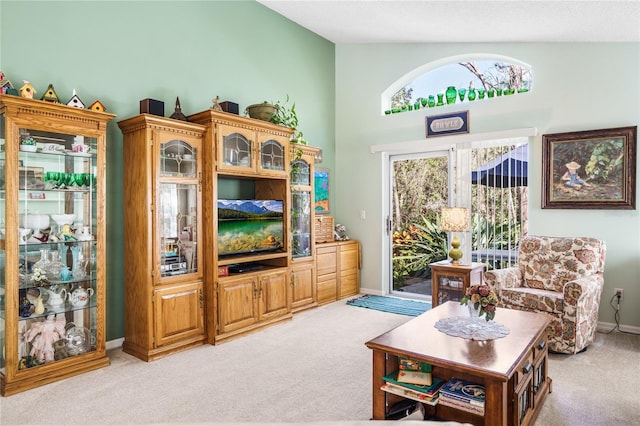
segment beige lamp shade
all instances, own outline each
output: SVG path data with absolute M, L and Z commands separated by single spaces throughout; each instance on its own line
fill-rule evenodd
M 468 232 L 470 229 L 470 214 L 468 208 L 456 207 L 446 207 L 442 209 L 441 213 L 440 232 Z
M 440 232 L 453 232 L 454 234 L 451 243 L 452 249 L 448 252 L 452 264 L 460 264 L 460 260 L 464 253 L 459 249 L 460 245 L 460 242 L 455 232 L 466 232 L 470 230 L 470 214 L 468 208 L 452 207 L 447 207 L 442 209 L 441 213 Z

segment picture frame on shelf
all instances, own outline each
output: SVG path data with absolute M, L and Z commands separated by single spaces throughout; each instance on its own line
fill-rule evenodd
M 548 134 L 542 135 L 542 209 L 636 209 L 636 166 L 637 144 L 637 126 Z
M 328 168 L 316 168 L 314 171 L 314 209 L 316 214 L 329 214 L 330 212 L 329 190 L 330 180 L 330 173 Z

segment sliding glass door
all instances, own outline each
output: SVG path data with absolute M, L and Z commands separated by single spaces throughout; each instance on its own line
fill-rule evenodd
M 527 233 L 528 138 L 509 139 L 475 142 L 430 152 L 390 155 L 387 167 L 389 182 L 387 229 L 389 249 L 390 293 L 409 297 L 431 299 L 431 288 L 430 263 L 446 259 L 448 250 L 447 235 L 439 232 L 440 211 L 445 206 L 469 207 L 471 212 L 471 232 L 460 236 L 463 240 L 464 259 L 468 262 L 483 262 L 489 269 L 508 267 L 516 262 L 520 238 Z
M 451 165 L 449 151 L 434 151 L 435 152 L 389 156 L 389 198 L 390 204 L 387 225 L 391 257 L 390 261 L 391 283 L 390 293 L 418 298 L 430 299 L 431 295 L 430 263 L 445 259 L 447 255 L 446 235 L 442 236 L 438 229 L 440 209 L 449 203 L 449 169 Z

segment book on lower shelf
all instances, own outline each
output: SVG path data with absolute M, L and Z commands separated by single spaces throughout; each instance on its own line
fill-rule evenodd
M 431 373 L 432 368 L 431 364 L 425 362 L 409 359 L 411 358 L 399 356 L 398 359 L 399 365 L 399 369 L 401 370 L 420 371 L 426 373 Z
M 381 386 L 381 390 L 400 396 L 421 402 L 430 405 L 436 405 L 438 402 L 438 395 L 437 391 L 434 395 L 430 396 L 425 394 L 406 387 L 387 382 L 387 383 Z
M 444 385 L 444 380 L 436 377 L 432 377 L 431 385 L 422 385 L 410 383 L 403 382 L 398 379 L 398 375 L 401 371 L 401 369 L 387 375 L 383 376 L 383 380 L 389 383 L 405 387 L 422 393 L 428 396 L 432 396 L 436 395 L 441 386 Z
M 439 399 L 440 403 L 474 413 L 483 415 L 485 403 L 485 388 L 483 385 L 453 377 L 440 388 L 440 394 Z
M 407 383 L 424 386 L 430 386 L 432 383 L 432 377 L 430 372 L 415 371 L 409 370 L 402 370 L 402 369 L 398 371 L 397 380 L 400 382 Z
M 447 406 L 471 413 L 480 415 L 484 415 L 484 407 L 480 407 L 463 402 L 458 400 L 452 399 L 442 394 L 438 398 L 438 404 L 445 406 Z

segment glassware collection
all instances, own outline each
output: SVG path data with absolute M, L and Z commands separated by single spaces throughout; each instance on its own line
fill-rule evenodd
M 426 97 L 419 97 L 413 102 L 409 101 L 400 105 L 396 104 L 384 111 L 385 115 L 395 114 L 404 112 L 437 107 L 459 103 L 464 103 L 511 95 L 518 93 L 520 94 L 530 92 L 527 86 L 518 89 L 497 87 L 475 89 L 473 86 L 457 88 L 453 86 L 448 86 L 446 90 L 440 93 L 427 95 Z

